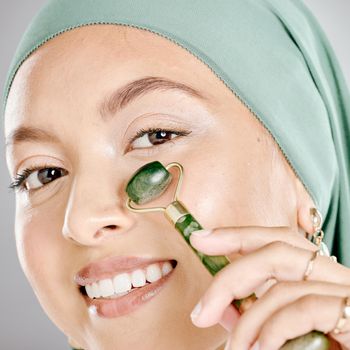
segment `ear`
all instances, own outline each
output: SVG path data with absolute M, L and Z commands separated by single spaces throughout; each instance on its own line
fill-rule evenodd
M 314 203 L 304 186 L 298 178 L 296 178 L 297 205 L 297 222 L 299 229 L 300 229 L 310 234 L 314 233 L 314 229 L 312 223 L 310 213 L 310 208 L 316 207 Z

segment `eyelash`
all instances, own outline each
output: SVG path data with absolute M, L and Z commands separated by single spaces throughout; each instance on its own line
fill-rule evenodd
M 130 144 L 137 139 L 142 137 L 146 134 L 150 134 L 160 132 L 172 133 L 177 135 L 180 136 L 185 136 L 189 134 L 190 132 L 183 130 L 177 129 L 179 130 L 174 130 L 159 128 L 151 128 L 153 127 L 146 129 L 141 128 L 135 135 L 128 140 L 128 144 Z
M 35 166 L 29 167 L 25 169 L 20 173 L 16 174 L 13 180 L 9 186 L 12 191 L 19 192 L 34 191 L 39 190 L 46 185 L 39 187 L 38 189 L 26 190 L 24 184 L 25 180 L 36 170 L 42 170 L 48 168 L 63 170 L 62 168 L 56 167 L 49 164 L 43 164 L 45 165 Z M 146 134 L 151 134 L 159 132 L 163 132 L 175 134 L 179 136 L 185 136 L 192 132 L 188 131 L 182 130 L 173 130 L 160 128 L 156 128 L 150 127 L 152 128 L 145 129 L 141 128 L 135 135 L 128 140 L 128 144 L 130 144 L 137 139 L 142 137 Z M 146 148 L 152 148 L 161 146 L 164 144 L 159 144 L 161 145 L 157 145 L 150 147 Z M 166 143 L 170 141 L 166 141 Z
M 49 164 L 44 164 L 42 165 L 29 167 L 25 169 L 20 173 L 16 174 L 15 178 L 14 179 L 9 186 L 9 189 L 20 192 L 23 191 L 36 191 L 34 190 L 26 190 L 24 184 L 24 182 L 34 171 L 43 169 L 50 168 L 61 170 L 63 170 L 62 168 L 56 167 Z

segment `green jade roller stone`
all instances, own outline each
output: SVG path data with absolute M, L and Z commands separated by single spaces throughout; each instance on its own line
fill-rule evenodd
M 172 175 L 160 162 L 154 161 L 143 166 L 136 171 L 132 176 L 126 187 L 126 191 L 130 199 L 137 204 L 143 204 L 149 202 L 163 194 L 172 180 Z M 190 214 L 185 214 L 176 222 L 175 227 L 182 235 L 186 241 L 202 262 L 207 269 L 213 276 L 231 262 L 224 256 L 208 256 L 198 251 L 190 245 L 190 239 L 192 232 L 203 229 L 197 220 Z M 313 331 L 309 333 L 288 341 L 281 347 L 281 350 L 329 350 L 329 339 L 322 333 L 317 331 Z M 232 301 L 240 309 L 241 304 L 253 296 L 253 295 L 243 299 Z
M 155 162 L 149 163 L 143 166 L 132 176 L 131 180 L 127 183 L 126 191 L 129 197 L 134 203 L 139 204 L 143 204 L 148 202 L 155 198 L 159 197 L 167 188 L 173 178 L 171 174 L 160 162 L 156 161 Z

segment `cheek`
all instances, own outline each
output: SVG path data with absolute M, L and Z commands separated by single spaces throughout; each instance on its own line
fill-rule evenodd
M 84 306 L 77 289 L 69 272 L 73 270 L 70 265 L 74 262 L 74 254 L 69 249 L 68 244 L 62 236 L 59 228 L 62 225 L 59 213 L 55 211 L 46 210 L 42 207 L 37 211 L 27 211 L 23 208 L 17 209 L 16 212 L 15 227 L 16 241 L 18 256 L 23 270 L 37 297 L 40 304 L 50 319 L 64 332 L 69 329 L 77 328 L 77 325 L 82 324 L 84 315 L 82 311 Z
M 51 259 L 47 258 L 51 255 L 52 249 L 55 245 L 52 241 L 54 237 L 53 233 L 50 229 L 50 218 L 45 218 L 42 214 L 34 215 L 18 208 L 16 212 L 15 226 L 16 242 L 18 255 L 23 269 L 31 284 L 41 280 L 45 277 L 46 272 L 50 265 Z
M 284 166 L 275 165 L 281 160 L 272 160 L 276 155 L 269 150 L 268 146 L 251 131 L 242 129 L 239 132 L 226 128 L 227 131 L 215 137 L 211 137 L 207 144 L 197 149 L 185 164 L 185 175 L 180 197 L 189 210 L 204 228 L 223 226 L 270 225 L 268 224 L 286 225 L 285 209 L 283 202 L 290 189 L 282 179 L 289 180 L 288 173 L 284 170 Z
M 22 208 L 16 210 L 16 220 L 15 225 L 16 243 L 18 255 L 22 268 L 28 280 L 39 298 L 44 301 L 47 295 L 51 295 L 53 299 L 65 291 L 65 284 L 69 283 L 67 277 L 66 262 L 69 258 L 65 252 L 64 241 L 58 229 L 59 225 L 57 216 L 48 214 L 43 208 L 37 211 L 27 211 Z M 63 289 L 58 287 L 62 285 Z

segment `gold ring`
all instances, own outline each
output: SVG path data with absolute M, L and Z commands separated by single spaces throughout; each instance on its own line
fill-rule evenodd
M 350 318 L 350 297 L 346 297 L 345 299 L 344 297 L 344 307 L 342 311 L 342 314 L 339 319 L 333 331 L 331 331 L 335 334 L 338 334 L 343 332 L 343 329 L 346 323 Z
M 311 273 L 313 269 L 315 259 L 316 259 L 319 254 L 319 250 L 315 250 L 317 251 L 314 251 L 312 256 L 310 260 L 309 261 L 304 274 L 303 279 L 305 281 L 306 281 L 308 277 Z

